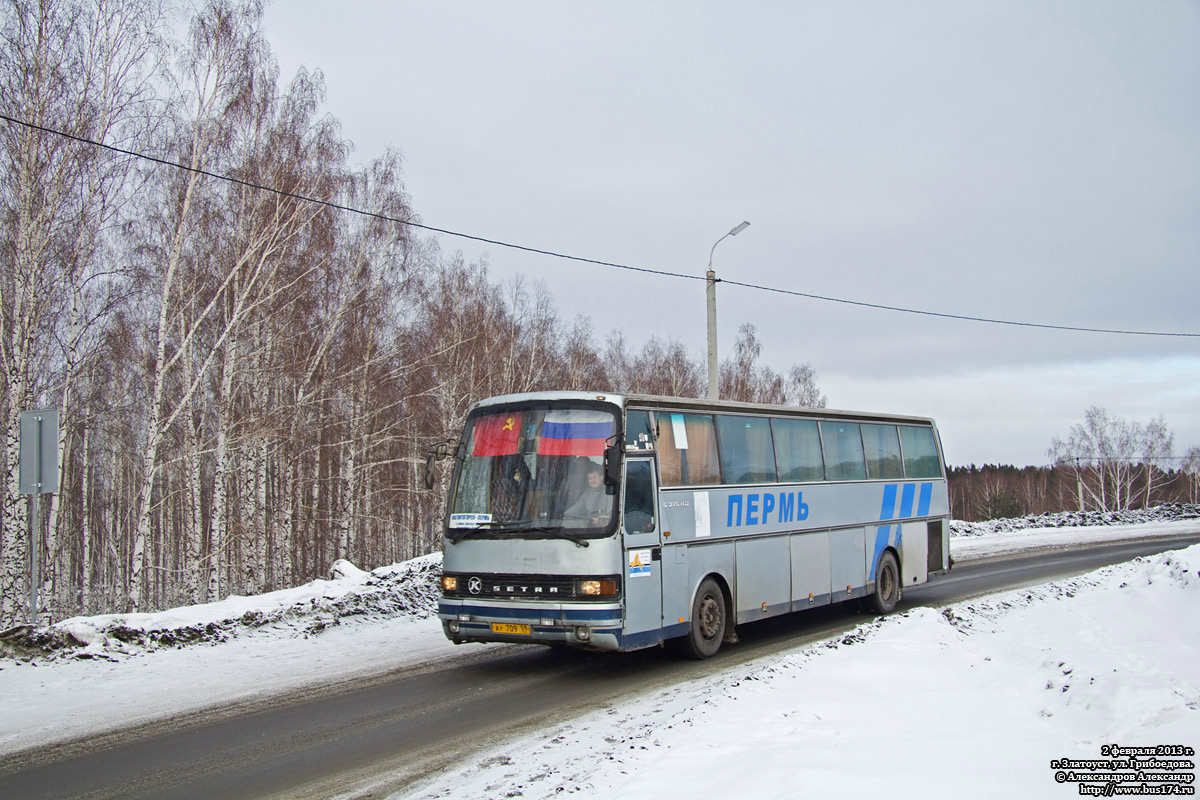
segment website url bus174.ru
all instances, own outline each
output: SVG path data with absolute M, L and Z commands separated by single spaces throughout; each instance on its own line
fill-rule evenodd
M 1194 796 L 1194 788 L 1190 786 L 1173 784 L 1115 784 L 1110 782 L 1105 784 L 1096 784 L 1080 783 L 1077 790 L 1081 796 L 1107 797 L 1128 796 Z

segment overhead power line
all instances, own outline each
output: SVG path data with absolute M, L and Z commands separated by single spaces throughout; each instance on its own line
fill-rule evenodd
M 763 291 L 861 307 L 972 322 L 1053 330 L 1141 336 L 1188 337 L 1200 338 L 1200 333 L 1156 332 L 1095 328 L 1004 320 L 915 309 L 837 298 L 731 280 L 717 280 L 720 282 Z
M 634 266 L 562 253 L 437 227 L 261 185 L 235 177 L 216 173 L 32 123 L 0 113 L 0 118 L 10 123 L 128 156 L 253 189 L 272 193 L 336 210 L 403 225 L 411 228 L 494 246 L 581 263 L 681 279 L 705 281 L 705 276 Z M 1134 336 L 1200 338 L 1200 333 L 1125 330 L 1026 322 L 947 313 L 845 299 L 733 280 L 717 278 L 717 282 L 754 290 L 858 307 L 978 323 L 1052 330 Z

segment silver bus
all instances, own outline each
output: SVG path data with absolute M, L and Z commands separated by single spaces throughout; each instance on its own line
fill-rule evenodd
M 904 589 L 949 569 L 949 500 L 939 436 L 932 420 L 915 417 L 634 395 L 545 392 L 494 397 L 473 405 L 456 448 L 444 530 L 444 561 L 438 617 L 452 642 L 525 642 L 604 650 L 634 651 L 676 639 L 691 656 L 705 659 L 736 638 L 737 624 L 853 599 L 879 614 L 893 610 Z

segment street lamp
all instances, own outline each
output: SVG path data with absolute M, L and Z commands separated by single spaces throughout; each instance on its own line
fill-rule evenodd
M 706 275 L 707 309 L 708 361 L 708 389 L 707 396 L 709 400 L 717 400 L 719 393 L 719 382 L 717 354 L 716 309 L 716 298 L 715 291 L 716 277 L 712 267 L 712 259 L 716 246 L 728 236 L 735 236 L 743 231 L 751 224 L 747 221 L 743 221 L 732 229 L 718 240 L 710 251 L 710 258 Z

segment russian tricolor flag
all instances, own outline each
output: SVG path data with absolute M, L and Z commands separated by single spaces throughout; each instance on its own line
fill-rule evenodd
M 544 417 L 538 451 L 542 455 L 565 456 L 569 455 L 595 457 L 603 455 L 606 442 L 613 434 L 614 419 L 610 412 L 575 409 L 573 410 L 549 410 Z

